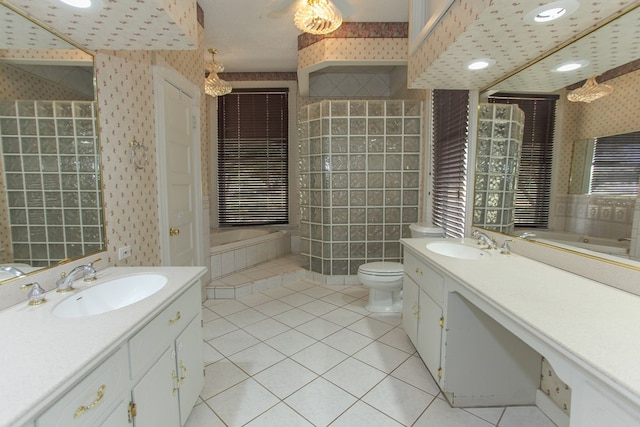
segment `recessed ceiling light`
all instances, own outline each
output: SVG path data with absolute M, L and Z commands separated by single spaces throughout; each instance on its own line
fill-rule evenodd
M 567 11 L 567 9 L 560 7 L 556 7 L 540 12 L 534 17 L 534 21 L 539 22 L 546 22 L 554 20 L 559 18 L 564 15 Z
M 552 71 L 559 72 L 567 72 L 576 70 L 584 67 L 588 65 L 590 61 L 584 60 L 576 60 L 574 61 L 569 61 L 561 64 L 556 67 L 553 68 Z
M 578 0 L 560 0 L 551 2 L 534 9 L 525 15 L 524 21 L 536 24 L 543 23 L 547 23 L 559 19 L 559 18 L 568 16 L 577 10 L 579 6 Z
M 92 6 L 92 1 L 90 0 L 60 0 L 61 2 L 73 7 L 80 8 L 88 8 Z
M 482 58 L 478 59 L 475 59 L 471 61 L 466 64 L 466 68 L 470 70 L 481 70 L 489 67 L 490 66 L 495 64 L 495 60 L 488 58 Z

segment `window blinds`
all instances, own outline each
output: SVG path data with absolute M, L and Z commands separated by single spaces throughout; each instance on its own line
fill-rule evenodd
M 638 195 L 640 172 L 640 132 L 632 132 L 625 134 L 596 138 L 591 175 L 590 192 L 624 195 Z
M 218 184 L 219 220 L 220 226 L 232 226 L 288 223 L 288 89 L 262 90 L 245 90 L 235 89 L 232 93 L 218 98 Z
M 464 237 L 466 194 L 466 182 L 468 158 L 468 112 L 469 96 L 467 91 L 453 90 L 433 90 L 433 222 L 446 230 L 447 236 L 456 237 Z

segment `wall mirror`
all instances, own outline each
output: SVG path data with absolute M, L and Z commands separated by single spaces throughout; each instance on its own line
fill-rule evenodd
M 92 55 L 40 26 L 5 4 L 0 4 L 0 146 L 0 266 L 15 266 L 26 273 L 104 250 L 104 228 L 96 98 L 94 88 L 94 65 Z M 0 271 L 0 283 L 15 276 L 10 272 Z
M 636 119 L 640 113 L 640 102 L 633 99 L 640 87 L 640 7 L 635 6 L 614 17 L 584 36 L 543 57 L 514 74 L 496 82 L 483 91 L 483 95 L 498 93 L 558 94 L 554 138 L 554 162 L 549 220 L 550 233 L 538 238 L 546 243 L 589 253 L 610 260 L 626 263 L 629 258 L 629 239 L 638 239 L 631 233 L 639 224 L 632 224 L 637 195 L 617 195 L 584 191 L 585 184 L 578 175 L 584 175 L 585 156 L 590 156 L 588 141 L 605 136 L 633 133 L 640 130 L 640 122 Z M 614 86 L 614 92 L 608 96 L 589 103 L 567 101 L 568 88 L 579 87 L 587 77 L 604 74 L 611 78 L 607 82 Z M 587 65 L 572 72 L 562 73 L 554 70 L 560 65 L 581 59 Z M 511 234 L 518 236 L 525 230 L 516 228 Z M 638 265 L 632 259 L 628 265 Z

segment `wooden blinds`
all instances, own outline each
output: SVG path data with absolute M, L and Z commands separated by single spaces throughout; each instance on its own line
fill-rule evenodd
M 218 184 L 219 220 L 220 226 L 227 226 L 273 224 L 288 224 L 288 89 L 245 90 L 235 89 L 232 93 L 218 98 Z
M 464 237 L 466 195 L 466 184 L 468 157 L 468 112 L 469 96 L 467 91 L 455 90 L 433 90 L 433 222 L 446 230 L 447 236 L 456 237 Z

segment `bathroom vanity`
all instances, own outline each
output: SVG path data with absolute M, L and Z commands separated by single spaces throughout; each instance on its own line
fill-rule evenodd
M 202 267 L 112 267 L 98 272 L 98 280 L 90 285 L 78 280 L 74 285 L 79 289 L 69 293 L 47 292 L 47 303 L 32 307 L 25 302 L 0 312 L 0 373 L 4 385 L 0 394 L 0 426 L 68 427 L 73 426 L 180 426 L 184 424 L 202 388 L 204 381 L 202 351 L 201 293 L 199 278 L 206 270 Z M 140 281 L 151 274 L 166 277 L 166 284 L 144 299 L 117 309 L 99 314 L 66 316 L 55 309 L 70 298 L 83 299 L 82 290 L 124 278 Z
M 541 356 L 545 357 L 572 391 L 570 426 L 640 426 L 640 370 L 638 366 L 640 351 L 640 297 L 529 259 L 515 254 L 501 254 L 499 250 L 484 250 L 479 257 L 457 257 L 457 250 L 445 255 L 427 249 L 428 244 L 442 239 L 403 239 L 405 272 L 403 288 L 403 325 L 423 360 L 451 404 L 459 407 L 537 404 Z M 474 239 L 445 239 L 451 243 L 478 250 Z

